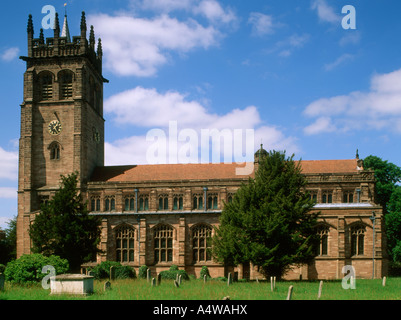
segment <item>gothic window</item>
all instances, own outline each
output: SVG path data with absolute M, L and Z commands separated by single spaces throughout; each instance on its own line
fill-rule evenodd
M 323 191 L 322 194 L 322 203 L 332 203 L 332 200 L 333 196 L 332 191 Z
M 117 262 L 130 262 L 134 261 L 134 241 L 135 229 L 127 225 L 122 226 L 117 228 L 116 233 L 116 258 Z
M 194 195 L 193 200 L 193 208 L 194 210 L 199 209 L 203 209 L 203 197 L 200 195 Z
M 135 197 L 131 195 L 126 197 L 125 198 L 125 203 L 124 201 L 125 207 L 125 211 L 134 211 L 135 209 Z
M 229 195 L 227 199 L 228 204 L 229 203 L 232 203 L 233 199 L 233 196 L 231 195 Z
M 149 209 L 149 196 L 147 195 L 140 195 L 139 198 L 139 211 L 148 211 Z
M 115 200 L 114 196 L 107 196 L 105 199 L 105 210 L 103 211 L 115 211 Z
M 91 199 L 91 211 L 100 211 L 100 196 L 92 196 Z
M 319 226 L 317 230 L 317 234 L 320 238 L 320 240 L 319 244 L 317 248 L 317 253 L 316 251 L 317 256 L 321 256 L 329 254 L 328 253 L 328 240 L 329 228 L 326 226 Z
M 353 191 L 345 191 L 343 194 L 343 203 L 353 203 L 354 201 L 353 195 Z
M 73 73 L 69 71 L 62 71 L 59 75 L 60 98 L 62 100 L 68 99 L 72 98 L 73 94 Z
M 39 81 L 40 87 L 40 91 L 41 97 L 40 95 L 40 100 L 45 101 L 51 100 L 53 96 L 53 78 L 51 73 L 46 72 L 40 76 Z
M 50 146 L 49 148 L 50 152 L 50 159 L 53 160 L 59 160 L 60 158 L 60 144 L 56 142 L 53 142 Z
M 218 207 L 218 199 L 216 195 L 210 195 L 208 198 L 208 204 L 207 202 L 208 208 L 209 209 L 217 209 Z
M 193 262 L 196 263 L 202 262 L 211 261 L 212 257 L 211 256 L 211 241 L 212 229 L 210 226 L 203 224 L 194 227 L 192 231 L 192 242 L 193 258 Z
M 359 255 L 363 255 L 364 253 L 364 247 L 365 231 L 366 231 L 364 226 L 360 225 L 357 225 L 351 228 L 351 256 Z
M 181 196 L 175 196 L 173 199 L 173 210 L 183 210 L 183 197 Z
M 161 210 L 168 210 L 168 196 L 166 195 L 163 195 L 159 196 L 159 204 L 158 209 Z
M 309 190 L 310 199 L 314 201 L 316 204 L 317 200 L 317 191 L 315 191 Z
M 166 225 L 160 225 L 154 228 L 154 259 L 155 263 L 164 262 L 173 262 L 173 227 Z

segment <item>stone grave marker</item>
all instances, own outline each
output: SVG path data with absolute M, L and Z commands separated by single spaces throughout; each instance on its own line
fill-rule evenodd
M 232 276 L 231 271 L 229 274 L 228 272 L 228 277 L 227 284 L 229 287 L 232 283 Z
M 292 284 L 289 288 L 286 300 L 291 300 L 292 298 L 293 286 Z
M 111 282 L 110 281 L 106 281 L 104 284 L 104 290 L 105 292 L 111 290 Z
M 147 270 L 147 281 L 150 282 L 151 280 L 151 272 L 149 268 Z
M 321 298 L 323 283 L 323 281 L 320 281 L 318 293 L 317 299 L 319 300 Z
M 160 272 L 157 276 L 157 285 L 159 286 L 161 284 L 162 278 Z
M 179 284 L 177 280 L 174 280 L 174 284 L 176 288 L 179 288 Z

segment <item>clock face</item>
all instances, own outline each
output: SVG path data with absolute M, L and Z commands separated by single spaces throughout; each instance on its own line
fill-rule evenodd
M 60 133 L 62 129 L 61 123 L 57 120 L 54 120 L 50 122 L 48 128 L 48 132 L 53 135 L 56 135 Z

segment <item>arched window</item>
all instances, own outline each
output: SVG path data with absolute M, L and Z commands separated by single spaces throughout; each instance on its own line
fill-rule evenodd
M 209 225 L 201 224 L 196 226 L 192 230 L 192 242 L 193 258 L 193 262 L 196 263 L 202 262 L 211 261 L 212 257 L 211 256 L 211 241 L 212 229 Z
M 160 195 L 159 198 L 159 203 L 158 210 L 168 210 L 168 196 L 166 195 Z
M 91 199 L 91 211 L 100 211 L 100 196 L 92 196 Z
M 39 75 L 40 94 L 40 100 L 43 101 L 47 101 L 52 99 L 53 97 L 53 75 L 49 72 L 44 72 Z
M 115 200 L 114 196 L 107 196 L 105 199 L 105 210 L 103 211 L 115 211 Z
M 194 210 L 199 209 L 203 209 L 203 197 L 200 195 L 195 195 L 193 198 L 193 208 Z
M 153 235 L 154 235 L 154 259 L 155 263 L 164 262 L 169 262 L 173 261 L 173 228 L 168 225 L 160 225 L 155 227 Z
M 115 233 L 116 239 L 116 261 L 121 262 L 130 262 L 134 261 L 134 241 L 135 229 L 127 225 L 124 225 L 117 228 Z
M 217 209 L 218 207 L 218 200 L 217 196 L 209 196 L 208 199 L 208 209 Z
M 54 142 L 49 146 L 50 154 L 50 160 L 59 160 L 60 158 L 60 150 L 61 148 L 59 143 L 58 142 Z
M 366 228 L 362 225 L 356 225 L 351 228 L 351 256 L 359 255 L 363 255 L 364 253 L 364 244 L 365 234 Z
M 317 228 L 317 234 L 320 238 L 320 240 L 319 244 L 317 248 L 317 253 L 316 251 L 317 256 L 328 255 L 328 239 L 329 229 L 326 225 L 322 225 Z
M 59 78 L 60 98 L 62 100 L 69 99 L 73 97 L 73 73 L 70 71 L 64 70 L 59 73 Z
M 135 197 L 130 195 L 126 197 L 124 202 L 125 206 L 125 211 L 134 211 L 135 209 Z
M 183 198 L 182 196 L 176 197 L 178 196 L 174 197 L 173 202 L 173 210 L 183 210 Z
M 148 211 L 149 209 L 149 196 L 147 195 L 140 195 L 139 198 L 139 211 Z

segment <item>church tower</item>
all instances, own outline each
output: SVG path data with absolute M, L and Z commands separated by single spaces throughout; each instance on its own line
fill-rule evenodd
M 30 252 L 29 226 L 35 213 L 40 209 L 40 204 L 51 198 L 59 187 L 60 175 L 67 175 L 73 172 L 79 172 L 79 186 L 83 191 L 95 167 L 104 165 L 103 83 L 108 81 L 102 77 L 102 51 L 101 40 L 96 44 L 93 26 L 90 28 L 89 42 L 86 38 L 87 29 L 85 13 L 82 12 L 79 36 L 75 36 L 71 39 L 66 15 L 61 31 L 57 12 L 55 17 L 53 37 L 45 39 L 42 28 L 38 38 L 34 38 L 33 16 L 29 15 L 27 30 L 28 40 L 28 55 L 20 58 L 27 63 L 24 77 L 24 85 L 23 102 L 21 106 L 21 129 L 19 145 L 19 170 L 17 234 L 17 257 Z

